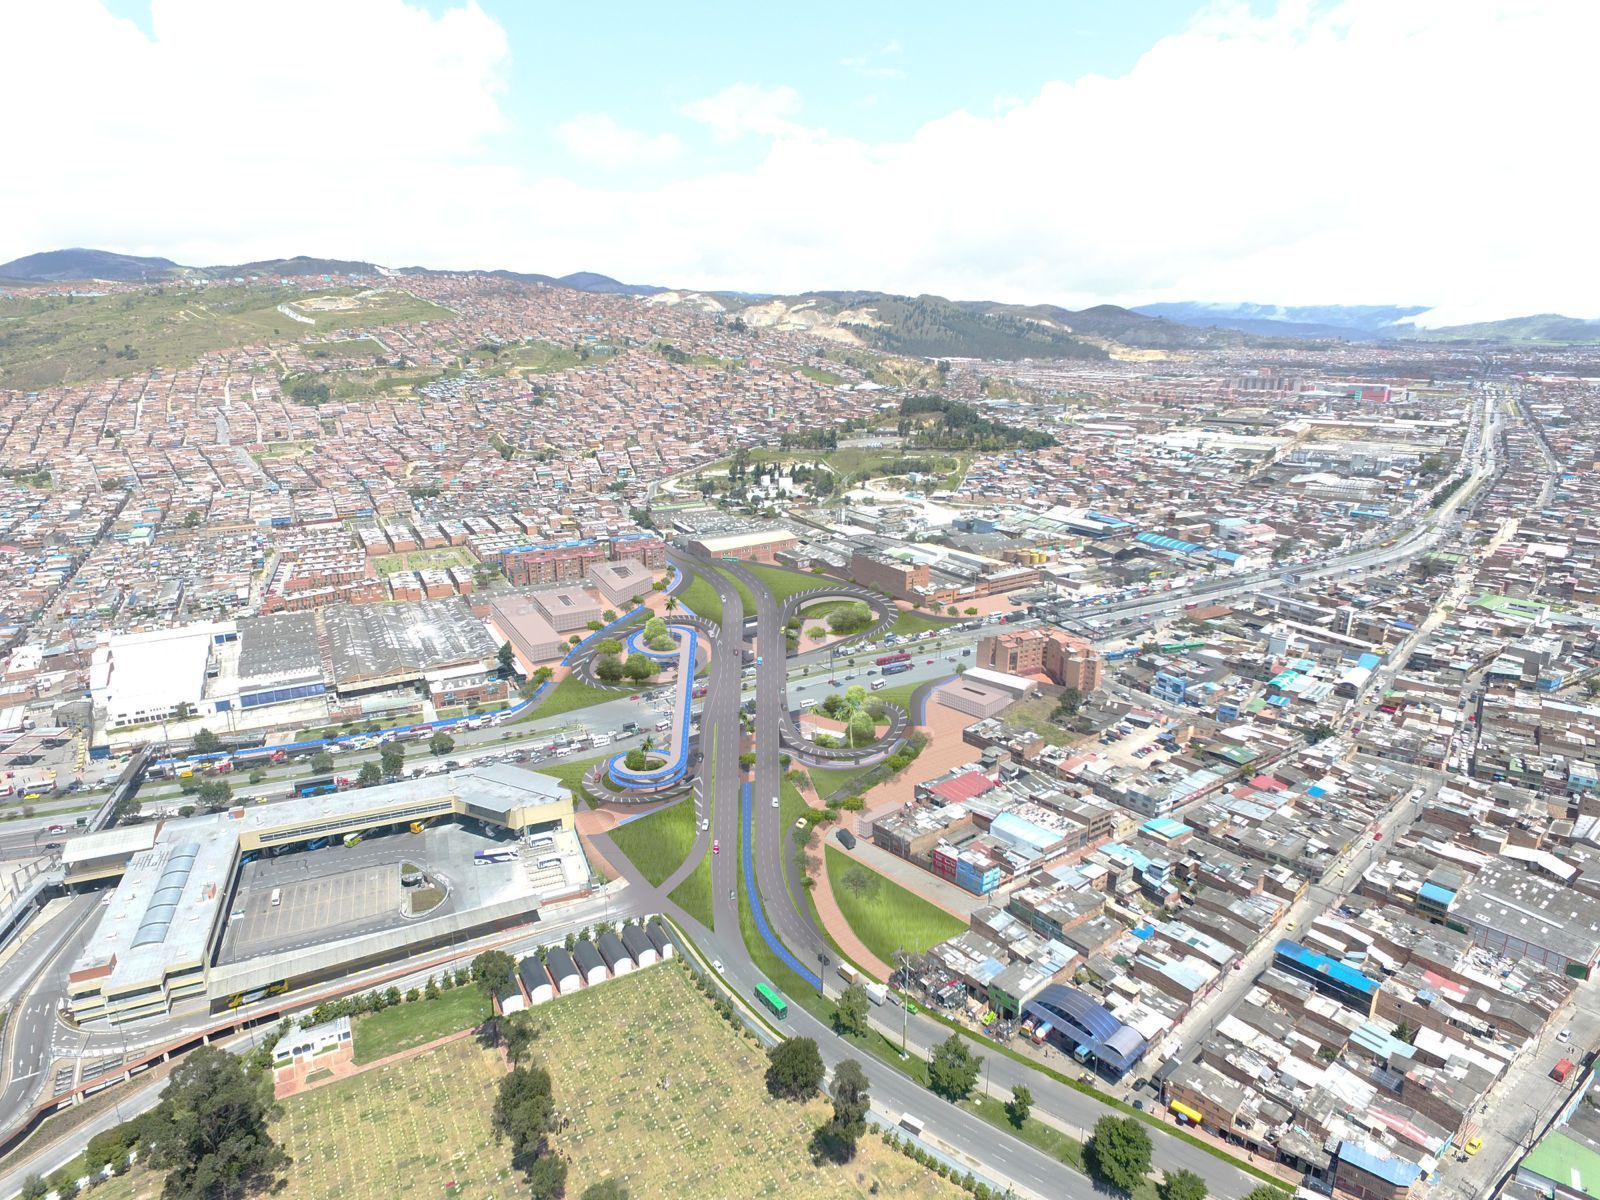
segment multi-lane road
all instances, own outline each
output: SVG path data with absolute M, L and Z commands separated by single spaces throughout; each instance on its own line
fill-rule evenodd
M 691 802 L 707 820 L 686 863 L 658 890 L 638 875 L 619 853 L 609 858 L 631 881 L 621 904 L 609 910 L 613 918 L 631 912 L 670 910 L 720 964 L 731 985 L 748 995 L 759 977 L 743 945 L 739 896 L 743 886 L 741 789 L 747 780 L 739 761 L 745 735 L 741 711 L 748 634 L 754 634 L 754 750 L 751 852 L 760 903 L 773 934 L 803 966 L 826 981 L 832 948 L 815 926 L 781 810 L 771 804 L 781 788 L 780 731 L 789 714 L 791 685 L 802 671 L 814 681 L 828 661 L 827 652 L 787 655 L 780 606 L 763 580 L 736 564 L 680 559 L 680 569 L 703 576 L 722 598 L 723 620 L 714 641 L 699 740 L 699 775 Z M 65 971 L 94 926 L 96 898 L 75 899 L 31 935 L 25 949 L 0 967 L 0 999 L 17 1000 L 5 1033 L 5 1077 L 0 1112 L 21 1113 L 40 1096 L 58 1032 L 56 1009 L 65 990 Z M 967 1112 L 938 1100 L 907 1077 L 879 1062 L 867 1062 L 874 1098 L 887 1112 L 915 1112 L 932 1136 L 983 1175 L 1044 1196 L 1087 1185 L 1068 1168 Z M 1455 512 L 1493 474 L 1500 419 L 1492 395 L 1486 396 L 1468 448 L 1468 478 L 1438 509 L 1417 508 L 1410 523 L 1382 541 L 1291 568 L 1302 581 L 1393 564 L 1431 550 Z M 985 1086 L 1000 1095 L 1019 1082 L 1032 1088 L 1039 1108 L 1063 1123 L 1085 1131 L 1110 1110 L 1094 1099 L 998 1053 L 986 1054 Z M 1134 617 L 1171 611 L 1189 600 L 1221 599 L 1275 580 L 1273 574 L 1203 581 L 1188 589 L 1096 607 L 1084 615 Z M 1189 1168 L 1206 1178 L 1214 1195 L 1244 1194 L 1257 1182 L 1246 1173 L 1178 1139 L 1157 1138 L 1157 1166 Z M 713 846 L 713 929 L 706 931 L 665 897 Z M 564 717 L 563 725 L 608 732 L 642 712 L 638 702 L 618 699 Z M 895 684 L 927 682 L 950 674 L 949 647 L 967 645 L 979 635 L 951 633 L 935 655 L 913 647 L 916 665 Z M 489 728 L 455 733 L 461 761 L 507 748 L 506 732 L 546 733 L 541 722 L 528 729 Z M 795 1004 L 790 1010 L 791 1029 L 816 1038 L 830 1064 L 853 1053 L 848 1044 Z M 905 1023 L 908 1051 L 923 1055 L 949 1031 L 921 1016 Z M 165 1021 L 157 1035 L 174 1039 L 205 1024 L 204 1014 L 187 1013 Z M 527 939 L 530 946 L 597 914 L 573 912 Z M 84 1038 L 84 1053 L 110 1046 L 123 1035 L 93 1034 Z M 746 615 L 734 577 L 748 589 L 757 611 Z

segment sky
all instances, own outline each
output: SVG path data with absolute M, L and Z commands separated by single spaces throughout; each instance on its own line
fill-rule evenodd
M 1073 306 L 1177 300 L 1429 305 L 1428 325 L 1546 312 L 1600 318 L 1600 253 L 1591 124 L 1600 107 L 1600 4 L 1592 0 L 1014 0 L 1010 3 L 643 4 L 580 5 L 517 0 L 0 0 L 8 116 L 0 146 L 0 258 L 82 245 L 203 265 L 302 254 L 431 267 L 602 272 L 634 283 L 778 293 L 843 288 Z

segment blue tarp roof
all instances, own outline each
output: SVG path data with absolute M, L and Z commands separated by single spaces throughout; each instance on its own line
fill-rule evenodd
M 1379 665 L 1381 660 L 1378 655 L 1371 653 L 1365 653 L 1360 655 L 1357 661 L 1357 666 L 1369 670 L 1375 670 Z
M 1200 551 L 1204 548 L 1197 544 L 1146 532 L 1142 532 L 1134 535 L 1134 540 L 1154 548 L 1185 554 L 1192 554 Z
M 1241 556 L 1235 552 L 1219 548 L 1210 548 L 1207 552 L 1209 556 L 1227 562 L 1237 562 Z
M 1125 520 L 1106 514 L 1091 510 L 1087 510 L 1084 515 L 1089 519 L 1115 527 L 1128 527 L 1131 523 Z
M 1354 1142 L 1345 1141 L 1340 1144 L 1338 1156 L 1341 1160 L 1390 1184 L 1399 1187 L 1410 1187 L 1422 1174 L 1421 1166 L 1409 1160 L 1379 1155 Z
M 1378 985 L 1363 973 L 1331 957 L 1313 952 L 1292 939 L 1282 939 L 1276 944 L 1275 952 L 1312 970 L 1336 980 L 1340 983 L 1369 995 L 1378 991 Z

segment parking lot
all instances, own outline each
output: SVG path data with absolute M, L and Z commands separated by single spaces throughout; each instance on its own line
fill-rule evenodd
M 428 911 L 429 919 L 529 894 L 533 891 L 522 862 L 485 867 L 473 863 L 476 850 L 503 846 L 505 841 L 470 826 L 449 822 L 430 827 L 419 835 L 404 833 L 367 837 L 354 847 L 339 843 L 314 851 L 304 850 L 258 859 L 243 866 L 222 940 L 218 963 L 228 964 L 263 955 L 296 950 L 413 923 L 403 912 L 405 899 L 400 880 L 402 863 L 412 863 L 448 893 L 441 905 Z M 279 891 L 279 905 L 271 905 L 272 891 Z
M 225 936 L 220 961 L 227 962 L 256 955 L 306 947 L 400 921 L 402 892 L 398 862 L 351 868 L 334 863 L 316 862 L 320 855 L 304 855 L 291 858 L 258 861 L 245 866 Z M 311 869 L 315 866 L 326 868 L 325 873 L 308 876 L 295 868 Z M 272 904 L 273 893 L 277 891 L 280 903 Z

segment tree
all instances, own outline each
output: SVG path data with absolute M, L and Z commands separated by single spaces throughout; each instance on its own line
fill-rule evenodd
M 865 1117 L 870 1107 L 867 1078 L 859 1063 L 853 1059 L 845 1059 L 835 1068 L 830 1093 L 834 1113 L 825 1127 L 826 1134 L 836 1148 L 837 1156 L 848 1162 L 854 1156 L 856 1143 L 865 1129 Z
M 768 1051 L 769 1065 L 764 1079 L 770 1094 L 779 1099 L 806 1100 L 819 1090 L 825 1077 L 825 1070 L 816 1042 L 811 1038 L 793 1037 L 780 1042 Z
M 587 1187 L 581 1195 L 580 1200 L 629 1200 L 629 1193 L 626 1185 L 614 1178 L 608 1178 Z
M 601 640 L 595 645 L 596 653 L 601 656 L 610 655 L 620 655 L 624 649 L 622 643 L 612 638 L 606 638 Z
M 500 1031 L 508 1058 L 513 1065 L 524 1065 L 540 1035 L 540 1030 L 530 1010 L 523 1010 L 508 1015 L 501 1020 Z
M 560 1200 L 565 1194 L 568 1165 L 565 1159 L 552 1154 L 543 1154 L 527 1167 L 525 1174 L 531 1200 Z
M 454 738 L 444 730 L 440 729 L 435 731 L 430 738 L 428 744 L 430 752 L 436 757 L 448 754 L 454 750 L 456 744 Z
M 314 774 L 323 774 L 333 770 L 334 762 L 332 755 L 326 749 L 316 753 L 311 760 L 311 769 Z
M 955 1103 L 969 1096 L 978 1078 L 981 1061 L 970 1049 L 965 1039 L 960 1034 L 952 1033 L 947 1039 L 935 1047 L 929 1062 L 929 1085 L 937 1093 Z
M 614 655 L 605 655 L 598 660 L 595 666 L 595 673 L 602 682 L 614 684 L 620 682 L 625 674 L 624 664 Z
M 667 634 L 667 625 L 662 618 L 653 616 L 646 621 L 643 631 L 643 635 L 647 641 Z
M 1311 728 L 1306 734 L 1307 739 L 1311 744 L 1316 744 L 1332 736 L 1337 732 L 1334 726 L 1323 720 Z
M 1090 1153 L 1090 1164 L 1097 1175 L 1121 1190 L 1130 1192 L 1145 1180 L 1151 1166 L 1152 1148 L 1148 1134 L 1138 1119 L 1107 1116 L 1098 1120 L 1087 1148 Z
M 515 661 L 515 652 L 510 642 L 506 641 L 502 643 L 497 653 L 497 658 L 499 666 L 502 671 L 510 671 Z
M 405 748 L 400 742 L 391 741 L 384 744 L 380 750 L 380 761 L 383 773 L 387 776 L 394 776 L 399 774 L 403 766 L 405 758 Z
M 836 1001 L 833 1016 L 833 1023 L 836 1030 L 846 1035 L 866 1036 L 869 1031 L 869 999 L 863 987 L 858 983 L 853 983 L 841 993 Z
M 471 966 L 473 979 L 491 996 L 498 995 L 506 991 L 510 986 L 516 970 L 516 961 L 509 953 L 499 950 L 487 950 L 475 957 Z
M 1158 1191 L 1161 1200 L 1207 1200 L 1208 1190 L 1204 1179 L 1195 1173 L 1184 1168 L 1166 1172 L 1164 1180 Z
M 865 688 L 860 685 L 852 685 L 844 691 L 844 701 L 853 709 L 858 709 L 866 702 L 868 694 Z
M 653 660 L 642 654 L 631 654 L 623 665 L 624 672 L 629 679 L 639 683 L 652 678 L 657 672 L 657 667 Z
M 1005 1107 L 1008 1119 L 1014 1127 L 1021 1128 L 1030 1115 L 1033 1100 L 1030 1089 L 1025 1084 L 1018 1084 L 1012 1088 L 1011 1097 Z
M 1085 698 L 1081 690 L 1074 688 L 1066 688 L 1058 699 L 1057 711 L 1067 716 L 1072 716 L 1077 714 L 1081 708 Z
M 268 1189 L 290 1160 L 268 1133 L 267 1120 L 272 1108 L 272 1083 L 268 1074 L 247 1075 L 242 1059 L 215 1046 L 201 1046 L 184 1057 L 173 1072 L 151 1124 L 150 1165 L 168 1172 L 162 1193 L 164 1200 L 209 1200 L 217 1196 L 237 1196 Z
M 224 780 L 212 779 L 202 783 L 196 793 L 196 797 L 204 807 L 219 811 L 230 803 L 232 796 L 231 785 Z
M 42 1177 L 37 1174 L 30 1174 L 23 1182 L 21 1193 L 21 1200 L 44 1200 L 49 1193 L 49 1189 Z
M 382 781 L 382 772 L 378 764 L 369 761 L 361 766 L 357 778 L 358 785 L 364 788 L 376 785 Z
M 215 753 L 221 749 L 221 742 L 217 735 L 208 729 L 202 728 L 192 737 L 192 750 L 198 754 L 208 754 Z
M 863 746 L 873 741 L 876 737 L 876 731 L 873 719 L 866 711 L 856 711 L 850 717 L 847 724 L 847 732 L 851 746 Z
M 1288 1191 L 1264 1184 L 1255 1188 L 1247 1194 L 1244 1200 L 1292 1200 Z
M 499 1139 L 509 1141 L 513 1152 L 513 1163 L 525 1169 L 546 1152 L 548 1134 L 553 1130 L 555 1114 L 549 1073 L 542 1068 L 518 1066 L 501 1080 L 491 1118 L 491 1127 Z

